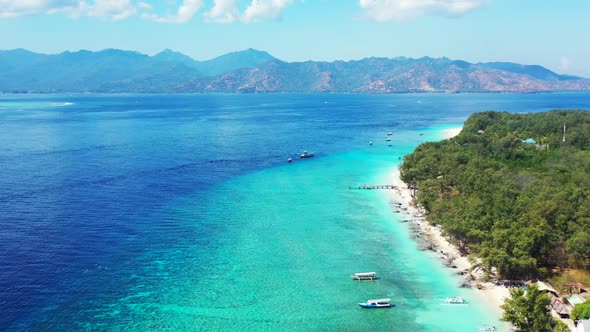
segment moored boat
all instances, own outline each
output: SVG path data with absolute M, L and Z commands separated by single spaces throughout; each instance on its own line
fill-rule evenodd
M 448 304 L 466 304 L 467 302 L 466 300 L 461 297 L 449 297 L 444 301 Z
M 363 273 L 355 273 L 350 277 L 354 280 L 375 280 L 379 278 L 376 276 L 376 272 L 365 272 Z
M 479 331 L 495 331 L 497 330 L 495 326 L 488 325 L 484 325 L 479 327 Z
M 300 158 L 310 158 L 314 157 L 314 153 L 309 153 L 306 151 L 304 151 L 300 156 Z
M 389 138 L 386 138 L 386 141 L 391 141 L 391 138 L 387 137 Z
M 379 299 L 367 300 L 367 302 L 363 303 L 359 303 L 357 304 L 363 308 L 390 308 L 393 306 L 390 302 L 392 301 L 388 298 L 382 298 L 384 299 Z

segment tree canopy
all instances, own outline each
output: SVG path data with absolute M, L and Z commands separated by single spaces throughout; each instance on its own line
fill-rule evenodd
M 575 320 L 579 319 L 581 320 L 586 319 L 590 319 L 590 300 L 587 300 L 585 303 L 579 304 L 575 306 L 571 314 L 571 318 Z
M 502 306 L 503 312 L 502 320 L 509 322 L 515 326 L 519 331 L 528 332 L 533 332 L 552 331 L 556 323 L 552 317 L 550 311 L 550 299 L 548 295 L 540 291 L 537 286 L 533 285 L 526 290 L 519 288 L 514 288 L 510 290 L 510 298 L 506 299 Z
M 578 267 L 586 269 L 590 267 L 590 142 L 590 112 L 557 110 L 543 113 L 519 114 L 492 111 L 473 114 L 465 123 L 460 135 L 447 140 L 422 144 L 412 153 L 406 156 L 400 168 L 402 180 L 417 187 L 417 201 L 426 209 L 430 221 L 441 225 L 444 231 L 455 239 L 461 247 L 481 257 L 485 268 L 489 271 L 494 266 L 502 276 L 509 278 L 534 278 L 554 268 Z M 564 123 L 567 131 L 565 143 L 562 136 Z

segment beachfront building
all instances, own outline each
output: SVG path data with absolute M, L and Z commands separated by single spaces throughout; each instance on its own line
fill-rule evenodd
M 590 320 L 588 319 L 584 320 L 582 320 L 578 321 L 575 332 L 590 332 Z
M 539 290 L 548 294 L 551 298 L 551 308 L 559 317 L 564 318 L 569 318 L 570 314 L 573 309 L 573 305 L 564 302 L 559 296 L 558 292 L 549 284 L 541 281 L 537 281 L 536 284 Z
M 566 283 L 566 285 L 569 289 L 569 293 L 572 294 L 581 294 L 583 297 L 590 289 L 590 287 L 584 285 L 584 284 L 577 282 L 569 282 L 571 283 Z
M 583 296 L 582 296 L 578 294 L 575 294 L 566 299 L 574 308 L 577 304 L 581 304 L 587 301 L 586 300 Z
M 547 283 L 541 281 L 537 281 L 536 285 L 537 283 L 538 288 L 540 291 L 548 293 L 552 298 L 555 297 L 559 297 L 558 293 L 552 286 Z
M 572 306 L 568 304 L 563 302 L 560 298 L 554 296 L 551 302 L 551 308 L 562 318 L 569 318 L 570 315 L 572 310 Z

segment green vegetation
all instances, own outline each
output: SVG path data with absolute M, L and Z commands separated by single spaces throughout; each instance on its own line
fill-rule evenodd
M 577 293 L 577 287 L 570 285 L 573 283 L 580 283 L 584 285 L 590 285 L 590 272 L 585 270 L 577 269 L 567 269 L 558 274 L 555 275 L 548 279 L 549 283 L 560 293 L 567 294 Z
M 561 320 L 555 320 L 555 326 L 553 327 L 553 331 L 556 332 L 569 332 L 571 331 L 569 327 Z
M 573 310 L 570 317 L 575 320 L 579 319 L 580 320 L 586 319 L 590 319 L 590 300 L 587 300 L 585 303 L 576 305 Z
M 530 331 L 538 332 L 543 331 L 551 331 L 558 324 L 552 317 L 550 311 L 550 299 L 548 295 L 540 291 L 537 286 L 533 285 L 528 288 L 526 292 L 521 288 L 514 288 L 510 290 L 510 298 L 506 299 L 502 307 L 504 313 L 501 320 L 509 322 L 515 326 L 518 330 L 523 332 Z
M 441 225 L 444 231 L 454 239 L 462 250 L 469 251 L 481 257 L 484 267 L 489 273 L 494 267 L 501 276 L 512 279 L 546 276 L 554 269 L 563 270 L 571 266 L 588 271 L 590 263 L 590 111 L 552 111 L 533 114 L 514 114 L 495 112 L 485 112 L 472 115 L 465 123 L 463 130 L 457 137 L 440 142 L 422 144 L 411 154 L 405 156 L 401 169 L 402 180 L 417 187 L 417 200 L 427 211 L 430 221 Z M 567 124 L 567 140 L 562 142 L 563 123 Z M 538 144 L 522 142 L 530 138 L 534 139 Z

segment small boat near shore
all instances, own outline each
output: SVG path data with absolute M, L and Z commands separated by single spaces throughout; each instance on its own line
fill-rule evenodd
M 467 302 L 464 298 L 460 297 L 449 297 L 445 299 L 445 303 L 450 304 L 466 304 Z
M 484 325 L 479 327 L 479 331 L 495 331 L 497 330 L 495 326 L 489 325 Z
M 392 301 L 388 298 L 382 298 L 384 299 L 379 299 L 367 300 L 367 302 L 363 303 L 358 303 L 359 306 L 363 308 L 369 308 L 367 309 L 376 308 L 390 308 L 393 306 L 390 302 Z
M 357 281 L 366 280 L 375 280 L 380 279 L 376 276 L 376 272 L 366 272 L 362 273 L 354 273 L 354 274 L 350 276 L 353 280 L 359 280 Z
M 387 142 L 391 141 L 391 138 L 388 137 L 387 139 L 386 137 L 386 141 L 389 141 Z
M 300 158 L 304 159 L 305 158 L 312 158 L 314 157 L 314 153 L 309 153 L 306 151 L 304 151 L 300 156 Z

